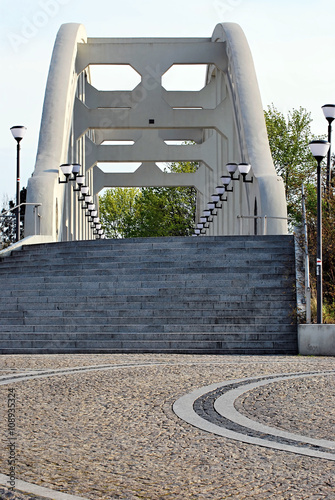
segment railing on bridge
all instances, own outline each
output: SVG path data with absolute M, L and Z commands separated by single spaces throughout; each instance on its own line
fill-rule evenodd
M 255 226 L 255 230 L 254 233 L 255 235 L 259 234 L 264 235 L 267 235 L 267 223 L 269 219 L 282 220 L 283 220 L 287 221 L 287 217 L 283 217 L 271 216 L 263 215 L 265 216 L 257 215 L 252 216 L 250 215 L 238 215 L 237 217 L 239 224 L 239 235 L 245 234 L 243 232 L 243 219 L 252 219 L 255 221 L 260 220 L 262 224 L 261 225 L 261 230 L 260 234 L 258 231 L 258 227 Z
M 11 212 L 16 210 L 22 206 L 33 206 L 34 220 L 34 235 L 39 235 L 40 233 L 40 225 L 39 221 L 41 217 L 39 213 L 38 208 L 42 206 L 42 203 L 28 203 L 24 202 L 26 203 L 20 203 L 20 204 L 13 207 L 0 214 L 0 218 L 14 218 L 17 216 L 14 214 L 9 214 L 8 216 L 8 212 Z M 38 231 L 37 233 L 37 229 L 38 227 Z

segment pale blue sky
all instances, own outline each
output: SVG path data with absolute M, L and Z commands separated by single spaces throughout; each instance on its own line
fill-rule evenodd
M 25 185 L 34 168 L 46 79 L 55 38 L 60 25 L 67 22 L 83 23 L 89 37 L 210 37 L 216 24 L 220 22 L 237 22 L 246 34 L 254 60 L 264 108 L 272 102 L 284 113 L 293 108 L 305 107 L 312 113 L 314 134 L 326 133 L 327 124 L 320 109 L 323 104 L 335 102 L 335 36 L 331 27 L 335 14 L 335 2 L 331 0 L 213 0 L 142 0 L 93 0 L 17 0 L 0 0 L 0 54 L 2 66 L 0 86 L 0 206 L 5 192 L 12 198 L 15 192 L 15 142 L 9 130 L 12 125 L 26 125 L 28 130 L 22 143 L 21 170 L 22 185 Z

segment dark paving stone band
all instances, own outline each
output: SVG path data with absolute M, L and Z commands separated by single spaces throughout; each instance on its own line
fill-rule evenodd
M 279 381 L 305 377 L 317 376 L 334 375 L 335 371 L 326 372 L 307 372 L 292 374 L 280 374 L 263 377 L 256 377 L 231 381 L 202 388 L 179 399 L 174 405 L 174 411 L 180 418 L 197 427 L 216 434 L 240 441 L 281 450 L 335 461 L 335 441 L 319 440 L 269 427 L 260 423 L 247 418 L 240 414 L 233 406 L 235 400 L 242 394 L 253 388 Z M 220 399 L 224 398 L 220 405 Z

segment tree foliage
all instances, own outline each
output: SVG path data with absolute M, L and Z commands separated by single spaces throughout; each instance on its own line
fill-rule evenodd
M 322 234 L 322 254 L 323 282 L 324 322 L 335 323 L 335 198 L 332 192 L 329 197 L 323 199 Z M 317 229 L 316 225 L 317 219 L 317 215 L 314 208 L 310 211 L 307 217 L 308 231 L 308 242 L 311 259 L 311 282 L 313 294 L 315 297 L 316 283 L 316 252 L 317 240 L 316 242 Z
M 0 247 L 5 248 L 16 241 L 16 218 L 10 215 L 15 215 L 15 211 L 10 211 L 17 205 L 13 200 L 9 200 L 8 197 L 3 200 L 0 216 Z M 23 205 L 20 212 L 20 237 L 22 238 L 24 234 L 24 224 L 25 206 Z M 22 188 L 20 192 L 20 199 L 21 203 L 26 203 L 26 188 Z
M 183 236 L 190 235 L 193 231 L 196 206 L 196 190 L 192 187 L 151 187 L 147 188 L 109 188 L 100 199 L 100 217 L 107 237 L 117 238 L 142 237 Z M 194 162 L 171 163 L 168 167 L 170 172 L 179 173 L 188 173 L 196 171 L 198 164 Z
M 140 190 L 136 188 L 122 188 L 116 187 L 106 190 L 104 193 L 99 199 L 100 219 L 104 229 L 105 233 L 108 238 L 122 238 L 126 237 L 127 225 L 127 218 L 129 213 L 133 211 L 135 203 L 136 197 L 140 194 Z
M 301 222 L 301 187 L 303 183 L 306 186 L 314 186 L 316 177 L 316 166 L 315 161 L 308 147 L 308 143 L 314 138 L 311 132 L 311 124 L 312 120 L 311 115 L 306 109 L 301 107 L 297 110 L 289 111 L 287 118 L 271 104 L 265 112 L 265 117 L 270 147 L 275 168 L 278 174 L 283 178 L 285 189 L 289 222 L 292 227 Z
M 306 213 L 308 233 L 308 245 L 310 254 L 312 295 L 315 303 L 316 291 L 316 239 L 317 207 L 316 176 L 316 162 L 309 150 L 308 143 L 314 139 L 310 127 L 312 120 L 309 112 L 302 108 L 290 111 L 287 118 L 272 105 L 265 111 L 265 116 L 271 152 L 277 173 L 282 176 L 285 186 L 289 223 L 290 230 L 300 225 L 302 209 L 301 200 L 301 187 L 304 183 L 306 198 Z M 325 165 L 322 169 L 323 197 L 323 222 L 322 226 L 323 248 L 323 283 L 324 305 L 324 321 L 335 322 L 335 207 L 334 188 L 327 194 L 325 190 Z

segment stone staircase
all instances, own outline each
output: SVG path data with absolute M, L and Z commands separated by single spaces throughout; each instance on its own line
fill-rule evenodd
M 297 327 L 294 313 L 296 305 L 294 240 L 291 235 L 278 236 L 186 237 L 85 241 L 24 246 L 22 250 L 0 259 L 0 353 L 85 353 L 148 352 L 216 354 L 292 354 L 297 352 Z

